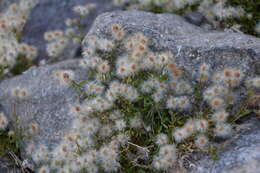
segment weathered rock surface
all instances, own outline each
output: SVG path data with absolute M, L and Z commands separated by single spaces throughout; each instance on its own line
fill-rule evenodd
M 98 17 L 83 42 L 83 49 L 88 46 L 86 40 L 89 35 L 95 35 L 101 38 L 111 39 L 111 25 L 117 23 L 122 25 L 128 35 L 139 32 L 143 33 L 151 40 L 149 48 L 155 52 L 169 50 L 172 52 L 175 57 L 177 63 L 183 67 L 190 75 L 185 76 L 191 81 L 194 81 L 200 64 L 205 63 L 209 64 L 211 67 L 211 71 L 214 72 L 221 70 L 225 67 L 235 67 L 242 70 L 247 77 L 252 76 L 259 75 L 260 49 L 260 39 L 245 34 L 230 32 L 226 32 L 210 31 L 194 25 L 186 21 L 184 18 L 177 15 L 169 14 L 156 14 L 138 11 L 117 11 L 110 13 L 104 13 Z M 235 93 L 243 98 L 246 92 L 244 87 L 242 87 Z M 235 105 L 239 108 L 239 103 Z
M 129 12 L 118 11 L 110 13 L 105 13 L 99 16 L 96 20 L 88 35 L 96 35 L 101 38 L 111 38 L 110 25 L 114 23 L 120 23 L 128 34 L 138 32 L 142 32 L 151 39 L 151 49 L 156 51 L 165 50 L 169 50 L 173 52 L 176 58 L 176 61 L 192 74 L 196 71 L 198 65 L 204 62 L 211 64 L 214 70 L 228 66 L 240 67 L 248 75 L 255 75 L 259 72 L 260 50 L 260 39 L 255 38 L 250 36 L 231 32 L 210 32 L 187 22 L 184 18 L 176 15 L 164 14 L 155 14 L 135 11 Z M 32 68 L 21 75 L 4 81 L 0 83 L 0 103 L 4 111 L 10 118 L 14 118 L 15 113 L 22 120 L 18 123 L 26 128 L 30 122 L 34 121 L 40 124 L 40 133 L 31 139 L 31 141 L 40 144 L 46 144 L 53 147 L 58 143 L 62 134 L 66 133 L 72 118 L 68 114 L 68 108 L 70 104 L 77 103 L 77 95 L 73 88 L 63 87 L 51 75 L 54 69 L 69 69 L 75 71 L 76 80 L 85 80 L 87 77 L 87 71 L 79 68 L 77 60 L 70 60 L 54 65 Z M 238 162 L 242 161 L 244 156 L 247 155 L 247 161 L 254 157 L 259 158 L 259 152 L 252 152 L 258 148 L 260 133 L 259 135 L 260 122 L 251 125 L 257 129 L 248 132 L 240 138 L 232 145 L 236 146 L 234 150 L 230 149 L 220 157 L 224 158 L 218 162 L 220 163 L 210 170 L 202 160 L 200 170 L 206 170 L 211 173 L 219 173 L 221 166 L 229 171 L 235 168 L 236 157 Z M 15 101 L 11 95 L 11 89 L 15 87 L 25 87 L 30 91 L 30 95 L 24 102 Z M 41 30 L 36 36 L 35 41 L 46 30 L 53 29 L 54 25 L 50 26 L 40 26 L 40 20 L 39 25 L 35 25 L 35 30 L 39 29 Z M 55 16 L 56 12 L 46 15 Z M 83 47 L 87 47 L 86 42 L 83 42 Z M 31 38 L 37 33 L 32 33 Z M 236 155 L 238 151 L 240 155 Z
M 247 35 L 231 32 L 225 32 L 209 31 L 186 22 L 186 20 L 178 15 L 166 14 L 155 14 L 144 12 L 133 11 L 131 12 L 118 11 L 110 13 L 105 13 L 99 16 L 96 20 L 88 34 L 89 35 L 96 35 L 100 38 L 111 38 L 110 26 L 115 23 L 121 24 L 128 34 L 139 32 L 143 32 L 148 38 L 152 39 L 150 46 L 152 50 L 160 51 L 161 50 L 169 50 L 173 52 L 178 63 L 184 66 L 184 68 L 193 74 L 196 70 L 199 64 L 203 62 L 209 63 L 213 68 L 214 71 L 225 66 L 231 66 L 240 67 L 246 73 L 252 74 L 256 73 L 259 67 L 260 55 L 260 39 Z M 83 47 L 88 45 L 83 41 Z
M 34 136 L 31 142 L 35 142 L 37 144 L 46 144 L 49 146 L 55 146 L 60 140 L 60 135 L 64 134 L 69 126 L 72 117 L 68 116 L 69 105 L 78 103 L 77 94 L 74 89 L 74 88 L 61 85 L 59 81 L 53 77 L 53 71 L 58 69 L 65 70 L 73 70 L 75 73 L 75 80 L 87 80 L 87 71 L 78 67 L 78 60 L 70 60 L 54 65 L 48 66 L 44 66 L 37 68 L 32 68 L 21 75 L 1 82 L 0 87 L 0 103 L 6 115 L 11 119 L 19 117 L 19 121 L 14 121 L 16 129 L 21 127 L 28 132 L 28 127 L 30 123 L 35 122 L 40 125 L 40 130 L 38 134 Z M 29 94 L 27 98 L 20 101 L 11 96 L 11 90 L 16 87 L 24 88 L 28 90 Z
M 66 18 L 80 18 L 72 9 L 75 5 L 84 5 L 87 3 L 95 3 L 97 6 L 97 8 L 93 9 L 89 15 L 84 20 L 82 27 L 83 34 L 86 34 L 88 30 L 91 26 L 96 16 L 103 12 L 110 11 L 115 8 L 110 1 L 104 0 L 91 0 L 87 1 L 83 0 L 40 0 L 36 7 L 32 9 L 30 16 L 25 26 L 23 34 L 22 41 L 33 45 L 37 47 L 39 52 L 39 59 L 47 59 L 46 46 L 47 42 L 43 39 L 43 35 L 46 31 L 59 29 L 64 31 L 66 27 L 65 22 Z M 59 56 L 58 60 L 62 60 L 71 58 L 75 57 L 80 44 L 76 45 L 69 45 L 65 52 L 60 56 Z
M 213 162 L 209 157 L 205 157 L 196 164 L 196 168 L 190 171 L 193 173 L 259 173 L 260 171 L 260 118 L 254 118 L 243 123 L 240 128 L 244 128 L 237 135 L 233 136 L 230 140 L 226 141 L 223 147 L 224 151 L 218 155 L 219 160 Z

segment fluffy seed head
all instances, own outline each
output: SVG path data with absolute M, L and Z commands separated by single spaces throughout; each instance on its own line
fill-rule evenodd
M 53 72 L 54 77 L 59 80 L 61 84 L 66 85 L 70 84 L 70 83 L 74 78 L 74 72 L 70 70 L 57 70 Z
M 171 74 L 171 77 L 174 79 L 178 79 L 182 77 L 183 71 L 180 69 L 179 68 L 175 69 Z
M 208 138 L 207 137 L 203 135 L 200 135 L 196 138 L 195 143 L 195 144 L 198 148 L 202 149 L 206 148 L 204 147 L 207 146 L 208 142 Z
M 124 129 L 126 126 L 126 124 L 124 120 L 116 120 L 115 122 L 115 126 L 118 131 L 119 129 L 119 131 Z
M 179 129 L 175 129 L 173 132 L 173 136 L 176 142 L 178 143 L 182 141 L 187 138 L 189 134 L 187 134 L 186 130 L 185 130 L 182 128 L 177 128 Z
M 178 101 L 176 97 L 171 97 L 173 96 L 169 97 L 169 99 L 167 101 L 167 108 L 172 109 L 176 109 L 178 106 L 178 102 L 176 101 Z
M 209 124 L 208 126 L 208 121 L 204 119 L 199 119 L 201 120 L 197 120 L 196 123 L 196 128 L 198 131 L 205 132 L 208 128 Z
M 212 115 L 212 117 L 213 121 L 218 122 L 225 122 L 227 119 L 229 115 L 225 110 L 221 110 L 216 112 Z
M 199 67 L 199 72 L 202 73 L 208 72 L 208 71 L 210 67 L 208 64 L 204 63 Z
M 169 140 L 168 141 L 168 136 L 166 134 L 160 133 L 162 134 L 158 134 L 156 138 L 156 144 L 160 146 L 163 145 L 168 144 Z
M 125 36 L 125 32 L 120 24 L 112 24 L 111 28 L 112 34 L 114 39 L 119 40 L 120 40 Z
M 102 73 L 106 73 L 110 70 L 110 66 L 108 62 L 108 61 L 103 61 L 98 67 L 98 71 Z
M 104 39 L 100 39 L 102 40 L 98 40 L 98 47 L 100 50 L 108 52 L 111 51 L 114 46 L 114 45 L 113 41 L 108 40 Z
M 154 102 L 158 103 L 159 102 L 163 99 L 164 95 L 162 92 L 155 92 L 152 96 L 152 97 L 154 101 Z
M 187 137 L 192 135 L 195 131 L 196 126 L 194 125 L 196 125 L 196 121 L 192 119 L 191 119 L 187 120 L 187 121 L 184 125 L 182 129 L 185 131 Z
M 130 127 L 135 128 L 137 129 L 142 127 L 143 125 L 143 120 L 138 116 L 136 116 L 130 119 Z
M 210 106 L 215 110 L 223 109 L 226 105 L 224 100 L 223 99 L 219 97 L 217 97 L 213 98 L 210 102 Z
M 189 98 L 186 96 L 180 96 L 182 97 L 178 97 L 177 104 L 178 102 L 178 107 L 182 110 L 188 110 L 190 107 L 191 106 Z
M 87 58 L 93 55 L 94 55 L 94 49 L 91 47 L 87 48 L 84 49 L 82 55 L 83 53 L 84 58 Z
M 122 28 L 123 27 L 119 24 L 112 24 L 111 27 L 112 32 L 117 32 L 121 30 Z
M 153 166 L 157 169 L 161 169 L 166 170 L 174 166 L 174 164 L 176 161 L 177 156 L 176 155 L 176 150 L 175 145 L 169 145 L 169 144 L 161 147 L 159 152 L 158 156 L 156 156 L 153 160 Z
M 0 114 L 0 129 L 4 130 L 7 126 L 8 124 L 8 120 L 2 111 Z
M 171 156 L 176 154 L 176 146 L 173 144 L 169 144 L 165 145 L 160 148 L 159 155 L 164 156 L 168 156 L 166 155 Z
M 30 122 L 29 129 L 29 130 L 31 134 L 35 134 L 39 132 L 39 128 L 40 129 L 38 124 L 36 122 L 32 122 L 31 124 Z

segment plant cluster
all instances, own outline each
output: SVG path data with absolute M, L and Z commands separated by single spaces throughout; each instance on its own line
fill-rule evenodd
M 260 88 L 260 77 L 247 77 L 243 68 L 228 66 L 214 71 L 210 63 L 201 63 L 197 68 L 195 81 L 190 79 L 192 75 L 176 62 L 175 56 L 169 51 L 163 51 L 155 52 L 150 48 L 151 42 L 143 33 L 134 33 L 129 36 L 120 24 L 111 24 L 111 36 L 107 40 L 90 34 L 86 39 L 87 46 L 83 51 L 84 58 L 80 63 L 81 68 L 90 69 L 90 79 L 79 83 L 74 82 L 75 74 L 70 70 L 57 70 L 53 72 L 53 77 L 57 79 L 62 87 L 74 87 L 79 93 L 80 102 L 70 107 L 69 114 L 73 119 L 69 131 L 63 138 L 60 144 L 53 149 L 44 145 L 38 146 L 32 144 L 27 147 L 26 153 L 31 156 L 38 167 L 38 173 L 56 172 L 61 173 L 88 172 L 136 172 L 141 170 L 145 172 L 157 172 L 169 170 L 178 165 L 178 161 L 183 153 L 191 149 L 209 153 L 215 138 L 227 138 L 233 134 L 232 123 L 245 113 L 234 109 L 235 103 L 244 103 L 246 99 L 241 97 L 237 91 L 245 85 L 250 92 Z M 0 74 L 6 74 L 18 64 L 20 60 L 33 60 L 37 55 L 37 49 L 33 46 L 20 42 L 21 32 L 31 10 L 37 2 L 33 0 L 22 0 L 18 3 L 11 5 L 0 17 Z M 113 2 L 117 5 L 134 2 L 135 7 L 158 12 L 177 12 L 182 13 L 186 10 L 202 12 L 210 22 L 214 22 L 232 19 L 249 18 L 257 19 L 240 6 L 233 7 L 225 0 L 216 1 L 212 0 L 139 0 L 135 1 L 115 0 Z M 70 42 L 78 44 L 83 40 L 81 33 L 81 19 L 88 16 L 96 6 L 91 3 L 81 6 L 75 6 L 73 10 L 80 18 L 66 19 L 65 23 L 68 28 L 64 31 L 58 30 L 49 31 L 44 34 L 44 39 L 48 42 L 46 50 L 50 57 L 58 57 L 68 46 Z M 18 136 L 7 128 L 10 120 L 2 113 L 0 113 L 0 151 L 13 148 L 17 150 Z M 12 89 L 12 96 L 20 101 L 31 96 L 27 89 L 17 87 Z M 40 131 L 40 125 L 32 121 L 28 126 L 27 133 L 32 136 Z M 256 33 L 260 33 L 260 21 L 254 27 Z M 244 111 L 243 104 L 240 109 Z
M 6 116 L 4 115 L 5 114 L 1 112 L 0 115 L 0 130 L 5 130 L 8 124 L 8 120 Z
M 30 140 L 32 136 L 38 133 L 39 131 L 39 127 L 38 123 L 34 122 L 30 122 L 27 127 L 21 126 L 20 127 L 21 122 L 20 118 L 15 111 L 16 109 L 15 110 L 16 105 L 15 104 L 12 106 L 14 111 L 11 115 L 5 116 L 4 112 L 0 112 L 0 157 L 8 162 L 7 166 L 5 167 L 10 168 L 12 167 L 16 169 L 21 169 L 22 172 L 24 172 L 26 168 L 30 168 L 30 166 L 28 166 L 27 160 L 21 160 L 21 148 L 23 147 L 24 141 L 25 140 Z M 13 98 L 18 102 L 22 102 L 28 97 L 28 93 L 27 89 L 22 89 L 19 87 L 17 87 L 12 89 L 11 93 Z
M 177 161 L 182 153 L 187 151 L 190 147 L 196 150 L 208 152 L 211 142 L 215 137 L 226 138 L 233 134 L 231 120 L 236 117 L 233 114 L 233 105 L 238 101 L 242 103 L 242 99 L 236 91 L 246 82 L 246 87 L 253 89 L 260 88 L 260 77 L 248 78 L 240 67 L 225 67 L 214 72 L 209 63 L 203 63 L 198 67 L 196 81 L 189 80 L 191 74 L 178 64 L 173 54 L 169 51 L 153 52 L 150 47 L 151 41 L 142 33 L 134 33 L 129 36 L 120 24 L 111 24 L 111 35 L 109 39 L 99 38 L 94 35 L 88 35 L 85 41 L 87 45 L 83 52 L 84 58 L 80 63 L 82 68 L 90 69 L 90 79 L 79 83 L 74 82 L 75 76 L 74 71 L 66 70 L 55 70 L 53 75 L 63 87 L 73 87 L 79 91 L 81 102 L 70 106 L 69 115 L 73 117 L 70 130 L 66 134 L 59 145 L 52 150 L 44 145 L 38 146 L 30 145 L 27 150 L 39 167 L 38 173 L 57 172 L 61 173 L 84 172 L 135 172 L 139 170 L 154 172 L 168 170 L 177 165 Z
M 13 117 L 13 119 L 8 119 L 5 114 L 2 111 L 0 114 L 0 156 L 1 158 L 4 162 L 2 163 L 4 167 L 12 168 L 16 169 L 21 168 L 24 172 L 25 165 L 21 164 L 25 162 L 20 161 L 20 151 L 22 144 L 22 140 L 23 140 L 29 136 L 24 136 L 24 131 L 19 127 L 12 127 L 12 123 L 10 122 L 14 122 L 18 123 L 18 117 Z M 9 164 L 5 164 L 5 162 L 8 163 Z
M 232 28 L 237 31 L 241 31 L 253 35 L 259 36 L 259 25 L 260 19 L 259 10 L 260 2 L 256 2 L 252 0 L 247 1 L 241 0 L 136 0 L 132 1 L 126 0 L 114 0 L 114 4 L 118 6 L 124 6 L 128 9 L 135 9 L 146 10 L 158 13 L 175 13 L 183 15 L 190 11 L 201 12 L 211 24 L 218 28 L 222 27 L 227 28 Z
M 82 34 L 81 27 L 82 29 L 81 19 L 85 18 L 86 17 L 90 14 L 92 10 L 96 8 L 96 4 L 94 3 L 88 3 L 84 5 L 80 5 L 73 7 L 73 11 L 81 17 L 77 18 L 69 18 L 65 20 L 66 27 L 67 27 L 65 31 L 60 30 L 56 30 L 48 31 L 44 33 L 44 38 L 48 43 L 46 47 L 46 49 L 48 56 L 53 57 L 57 57 L 62 54 L 67 47 L 72 43 L 76 45 L 80 44 L 83 38 L 81 32 Z
M 37 55 L 37 50 L 34 46 L 23 43 L 20 42 L 21 33 L 24 25 L 25 25 L 27 19 L 31 9 L 33 8 L 36 3 L 34 0 L 23 0 L 18 3 L 14 3 L 10 5 L 8 9 L 0 15 L 0 78 L 1 76 L 8 73 L 19 61 L 19 59 L 30 61 L 34 59 Z

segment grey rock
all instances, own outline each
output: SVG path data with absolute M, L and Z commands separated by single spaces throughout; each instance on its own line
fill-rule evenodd
M 58 69 L 65 70 L 71 70 L 75 72 L 75 81 L 87 80 L 87 71 L 78 67 L 78 60 L 69 60 L 55 65 L 43 66 L 38 68 L 34 67 L 30 69 L 21 75 L 1 82 L 0 85 L 0 103 L 3 109 L 3 112 L 8 116 L 10 120 L 14 120 L 12 125 L 17 129 L 22 129 L 24 134 L 27 134 L 29 125 L 30 123 L 35 122 L 39 124 L 40 128 L 39 132 L 31 139 L 24 138 L 26 145 L 29 141 L 38 144 L 45 144 L 48 146 L 55 147 L 57 143 L 59 143 L 61 136 L 65 133 L 69 126 L 72 119 L 72 117 L 68 115 L 69 105 L 78 103 L 77 93 L 74 88 L 61 85 L 59 81 L 53 77 L 53 71 Z M 23 100 L 18 100 L 12 97 L 11 90 L 16 87 L 24 88 L 28 90 L 29 94 L 27 98 Z
M 43 34 L 47 31 L 60 29 L 61 30 L 65 30 L 66 26 L 64 21 L 68 18 L 75 18 L 75 17 L 79 18 L 79 16 L 73 12 L 72 8 L 77 5 L 84 5 L 87 3 L 95 3 L 97 6 L 97 8 L 93 9 L 90 14 L 86 18 L 82 24 L 83 35 L 85 35 L 92 24 L 97 15 L 101 14 L 100 13 L 113 10 L 115 8 L 110 1 L 104 0 L 90 0 L 86 2 L 85 0 L 40 0 L 36 7 L 32 9 L 28 20 L 24 28 L 22 37 L 22 41 L 35 46 L 38 48 L 39 54 L 38 59 L 48 59 L 48 56 L 46 52 L 46 42 L 43 38 Z M 62 55 L 58 57 L 58 60 L 62 60 L 75 57 L 76 53 L 79 48 L 80 44 L 75 45 L 69 45 Z
M 202 13 L 198 12 L 191 12 L 187 14 L 186 13 L 185 17 L 187 21 L 195 25 L 200 26 L 205 19 Z
M 236 134 L 238 135 L 233 136 L 230 140 L 226 141 L 223 147 L 225 151 L 218 155 L 219 159 L 214 162 L 209 157 L 205 157 L 196 163 L 197 166 L 189 172 L 196 173 L 260 173 L 260 130 L 259 132 L 260 124 L 260 118 L 252 118 L 240 126 L 241 130 Z
M 121 24 L 128 34 L 139 32 L 143 32 L 151 40 L 150 47 L 153 51 L 169 50 L 174 54 L 176 61 L 192 74 L 198 69 L 198 65 L 205 62 L 211 65 L 213 72 L 226 66 L 234 66 L 240 68 L 248 75 L 255 75 L 257 71 L 254 64 L 258 64 L 260 60 L 260 39 L 248 35 L 231 32 L 225 32 L 209 31 L 189 23 L 183 18 L 177 15 L 169 14 L 156 14 L 138 11 L 117 11 L 109 13 L 104 13 L 97 18 L 86 38 L 90 35 L 96 35 L 100 38 L 105 38 L 110 39 L 111 35 L 110 26 L 115 23 Z M 83 48 L 87 46 L 87 42 L 83 40 Z
M 199 26 L 206 30 L 213 30 L 213 26 L 209 24 L 206 23 Z

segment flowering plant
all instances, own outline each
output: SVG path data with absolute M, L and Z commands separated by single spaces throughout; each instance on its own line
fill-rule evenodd
M 197 79 L 192 82 L 188 80 L 189 73 L 175 61 L 174 55 L 169 51 L 159 52 L 153 52 L 150 48 L 150 40 L 142 33 L 134 33 L 129 36 L 120 24 L 111 24 L 111 39 L 101 39 L 94 35 L 87 36 L 85 40 L 87 47 L 83 50 L 84 58 L 80 63 L 81 67 L 89 70 L 89 80 L 78 83 L 74 81 L 76 75 L 73 71 L 65 70 L 55 70 L 52 75 L 57 79 L 63 87 L 73 87 L 80 90 L 81 103 L 70 106 L 69 114 L 74 118 L 70 130 L 64 137 L 60 145 L 50 152 L 46 146 L 39 146 L 35 153 L 35 148 L 30 146 L 27 151 L 32 154 L 33 160 L 43 166 L 39 169 L 39 173 L 45 173 L 51 170 L 59 172 L 128 172 L 134 172 L 138 169 L 154 171 L 168 170 L 178 165 L 179 156 L 191 148 L 196 150 L 208 152 L 211 147 L 211 139 L 217 138 L 228 138 L 233 132 L 231 121 L 235 118 L 232 107 L 241 97 L 235 92 L 245 81 L 249 89 L 259 88 L 260 82 L 259 77 L 247 79 L 243 70 L 235 67 L 227 67 L 215 72 L 211 70 L 211 65 L 207 63 L 200 64 L 196 73 Z

